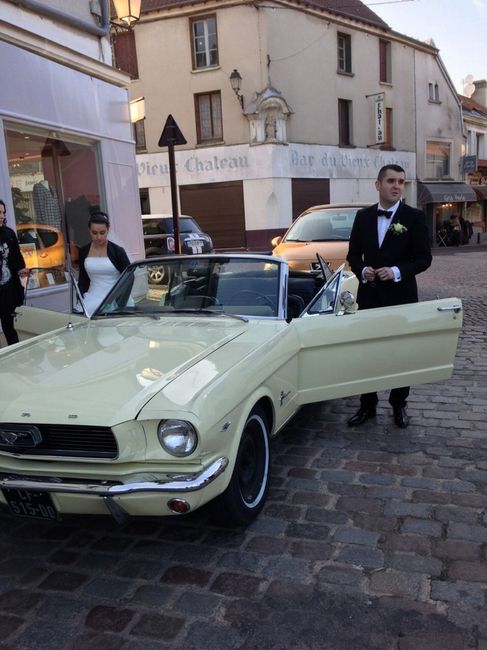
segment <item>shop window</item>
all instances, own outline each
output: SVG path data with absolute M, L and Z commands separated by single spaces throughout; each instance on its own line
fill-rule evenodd
M 337 35 L 337 68 L 339 73 L 351 74 L 352 72 L 351 40 L 351 36 L 349 34 L 339 33 Z
M 215 141 L 221 141 L 223 138 L 222 119 L 221 98 L 220 91 L 195 95 L 195 107 L 196 117 L 197 143 L 203 143 Z
M 338 99 L 338 112 L 339 134 L 339 146 L 351 146 L 352 143 L 351 122 L 352 102 L 344 99 Z
M 79 247 L 89 241 L 87 222 L 91 211 L 100 209 L 100 197 L 96 145 L 73 138 L 16 125 L 7 125 L 5 131 L 9 175 L 14 212 L 16 229 L 26 266 L 31 269 L 30 288 L 42 288 L 67 282 L 67 273 L 77 260 Z
M 450 151 L 451 147 L 450 143 L 431 141 L 427 141 L 426 146 L 426 165 L 425 174 L 426 178 L 435 179 L 441 179 L 450 176 Z
M 218 48 L 217 33 L 216 16 L 210 16 L 202 18 L 194 19 L 190 20 L 191 30 L 191 38 L 193 61 L 193 69 L 199 69 L 217 66 L 219 62 L 218 57 Z
M 392 83 L 391 62 L 391 43 L 388 41 L 379 38 L 379 46 L 380 82 L 388 83 Z

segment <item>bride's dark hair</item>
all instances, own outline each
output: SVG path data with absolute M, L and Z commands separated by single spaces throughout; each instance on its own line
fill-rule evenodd
M 108 229 L 110 226 L 110 221 L 108 215 L 104 212 L 98 211 L 91 214 L 88 221 L 88 228 L 93 224 L 101 224 L 106 225 Z

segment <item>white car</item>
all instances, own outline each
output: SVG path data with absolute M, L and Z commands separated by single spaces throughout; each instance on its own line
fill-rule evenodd
M 462 305 L 456 297 L 358 312 L 353 295 L 358 281 L 342 267 L 324 283 L 325 269 L 319 274 L 292 272 L 282 258 L 259 255 L 223 255 L 211 254 L 146 260 L 130 265 L 91 318 L 49 312 L 42 318 L 39 309 L 20 307 L 16 325 L 21 337 L 40 329 L 55 329 L 0 350 L 0 501 L 18 515 L 54 519 L 66 513 L 110 514 L 119 521 L 130 515 L 162 516 L 188 513 L 211 501 L 218 519 L 241 526 L 250 523 L 263 508 L 269 484 L 270 441 L 303 404 L 406 385 L 444 380 L 451 375 L 462 317 Z M 170 271 L 164 284 L 151 282 L 151 265 L 165 265 Z

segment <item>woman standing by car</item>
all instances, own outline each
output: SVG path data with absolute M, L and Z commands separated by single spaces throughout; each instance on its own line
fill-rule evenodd
M 92 242 L 80 248 L 79 253 L 79 287 L 88 316 L 92 314 L 107 294 L 123 271 L 131 263 L 124 248 L 107 239 L 110 226 L 108 215 L 103 212 L 96 212 L 91 215 L 88 221 L 88 227 Z
M 14 309 L 23 303 L 24 295 L 24 290 L 20 281 L 19 272 L 25 269 L 25 263 L 21 253 L 17 237 L 14 231 L 6 225 L 6 207 L 4 202 L 0 199 L 0 323 L 8 345 L 19 342 L 19 338 L 14 327 Z

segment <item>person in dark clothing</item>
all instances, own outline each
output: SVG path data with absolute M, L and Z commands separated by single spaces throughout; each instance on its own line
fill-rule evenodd
M 108 215 L 102 212 L 96 212 L 91 215 L 88 221 L 88 226 L 91 242 L 79 249 L 79 275 L 78 286 L 89 316 L 95 311 L 123 271 L 131 263 L 124 248 L 107 239 L 110 226 Z
M 375 185 L 379 195 L 379 203 L 358 211 L 352 228 L 347 259 L 352 270 L 359 280 L 357 300 L 360 310 L 418 302 L 418 293 L 415 275 L 428 269 L 432 260 L 427 227 L 424 213 L 401 202 L 405 181 L 405 173 L 401 166 L 390 164 L 380 169 Z M 393 410 L 394 422 L 401 428 L 407 427 L 410 421 L 406 411 L 406 401 L 409 394 L 409 387 L 391 389 L 389 400 Z M 375 416 L 378 399 L 376 393 L 362 394 L 359 411 L 347 421 L 350 426 L 356 426 Z
M 14 318 L 15 308 L 23 304 L 24 290 L 20 280 L 19 273 L 25 270 L 25 264 L 15 231 L 6 225 L 6 207 L 4 202 L 0 199 L 0 323 L 8 345 L 19 342 L 18 335 L 14 327 Z

